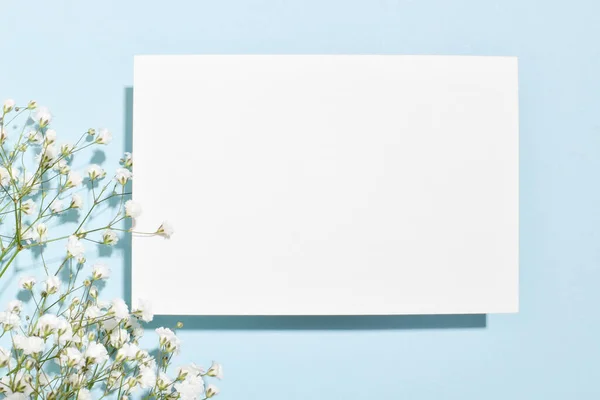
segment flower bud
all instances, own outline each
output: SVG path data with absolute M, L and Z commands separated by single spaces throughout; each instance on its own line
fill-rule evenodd
M 11 112 L 15 105 L 15 101 L 11 99 L 6 99 L 3 105 L 3 112 L 6 113 Z
M 29 101 L 29 102 L 27 106 L 28 109 L 31 110 L 35 109 L 37 106 L 37 102 L 33 100 Z
M 29 371 L 34 367 L 35 363 L 30 357 L 25 363 L 25 369 Z

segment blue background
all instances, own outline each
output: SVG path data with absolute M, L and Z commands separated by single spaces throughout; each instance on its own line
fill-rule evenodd
M 137 54 L 237 53 L 346 53 L 504 55 L 520 57 L 521 165 L 521 312 L 515 315 L 361 318 L 191 318 L 181 333 L 185 348 L 180 360 L 206 363 L 214 358 L 226 365 L 221 399 L 461 399 L 592 399 L 600 397 L 600 191 L 597 179 L 600 162 L 600 3 L 596 1 L 486 0 L 316 0 L 124 1 L 120 0 L 74 1 L 13 1 L 0 4 L 0 98 L 16 98 L 21 104 L 32 98 L 52 109 L 59 137 L 72 138 L 89 127 L 110 127 L 117 140 L 107 148 L 106 167 L 114 164 L 129 145 L 128 89 L 133 83 L 133 56 Z M 114 251 L 110 262 L 116 275 L 105 290 L 109 297 L 127 295 L 127 250 Z M 202 287 L 211 282 L 198 282 L 198 293 L 190 293 L 190 301 L 219 301 L 202 298 Z M 2 284 L 1 302 L 7 302 L 16 293 Z M 187 132 L 168 132 L 166 140 Z

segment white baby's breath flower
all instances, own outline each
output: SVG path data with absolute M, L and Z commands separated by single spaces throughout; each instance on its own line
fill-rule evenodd
M 56 199 L 50 204 L 50 208 L 53 213 L 58 213 L 64 210 L 64 205 L 62 201 L 58 199 Z
M 108 360 L 108 353 L 105 347 L 101 343 L 95 342 L 90 342 L 87 347 L 84 353 L 84 356 L 88 363 L 95 364 L 101 364 Z
M 73 336 L 72 328 L 71 324 L 67 320 L 67 319 L 61 316 L 62 317 L 58 317 L 56 327 L 55 335 L 55 339 L 59 344 L 63 345 L 72 340 Z
M 77 187 L 81 184 L 83 179 L 80 173 L 79 173 L 75 171 L 70 171 L 67 177 L 67 182 L 66 180 L 65 187 L 68 188 L 72 188 Z
M 119 239 L 117 235 L 113 230 L 109 229 L 108 229 L 103 232 L 102 239 L 103 244 L 109 245 L 111 246 L 116 245 Z
M 109 338 L 110 343 L 113 347 L 118 349 L 119 348 L 129 341 L 130 337 L 128 331 L 122 328 L 118 328 L 120 329 L 115 329 L 110 333 Z
M 81 195 L 75 193 L 75 194 L 72 195 L 70 206 L 71 208 L 78 209 L 82 207 L 83 205 L 83 199 Z
M 74 150 L 74 146 L 72 144 L 66 143 L 64 144 L 62 144 L 60 150 L 62 155 L 65 157 L 69 156 L 73 151 Z
M 35 117 L 35 121 L 41 126 L 39 127 L 44 127 L 48 125 L 51 121 L 52 120 L 52 116 L 48 109 L 45 107 L 40 107 L 36 113 Z
M 21 320 L 19 315 L 11 312 L 6 312 L 2 311 L 4 312 L 0 312 L 0 323 L 3 327 L 4 331 L 8 331 L 15 330 L 20 326 Z
M 57 292 L 60 289 L 61 283 L 60 279 L 56 276 L 48 276 L 44 282 L 44 291 L 48 294 L 53 294 Z
M 222 365 L 214 361 L 213 361 L 211 366 L 207 372 L 207 375 L 214 377 L 218 379 L 223 379 L 223 369 Z
M 163 221 L 163 222 L 160 226 L 156 232 L 156 234 L 157 234 L 166 238 L 170 238 L 174 232 L 174 230 L 172 224 L 168 221 Z
M 141 206 L 138 202 L 131 200 L 129 200 L 125 202 L 125 216 L 133 218 L 137 218 L 142 214 L 142 210 Z
M 168 328 L 160 327 L 155 330 L 159 337 L 159 343 L 163 348 L 167 352 L 173 352 L 178 353 L 180 348 L 180 344 L 181 344 L 179 339 L 172 330 Z
M 58 317 L 53 314 L 43 314 L 39 319 L 37 323 L 35 333 L 36 335 L 44 338 L 56 332 L 58 325 Z
M 36 281 L 35 277 L 31 276 L 27 277 L 24 277 L 20 278 L 19 282 L 19 286 L 24 289 L 27 290 L 32 290 L 33 286 L 35 285 L 37 281 Z
M 153 315 L 151 303 L 147 300 L 139 299 L 136 306 L 133 310 L 133 314 L 145 322 L 151 322 L 153 319 L 154 313 Z
M 88 389 L 84 388 L 80 388 L 77 394 L 77 400 L 92 400 L 93 398 L 90 391 Z
M 29 199 L 21 203 L 21 209 L 25 214 L 29 215 L 33 214 L 36 210 L 36 206 L 35 202 L 31 199 Z
M 129 310 L 127 304 L 121 299 L 117 298 L 112 301 L 109 311 L 114 316 L 117 321 L 129 319 Z
M 13 344 L 16 349 L 22 350 L 24 354 L 29 355 L 42 352 L 44 349 L 44 343 L 43 339 L 38 337 L 32 336 L 30 337 L 19 334 L 16 334 L 13 338 Z
M 115 180 L 122 185 L 124 185 L 132 178 L 132 174 L 130 170 L 123 168 L 117 168 L 116 171 L 115 176 Z
M 140 350 L 138 346 L 132 343 L 128 343 L 124 342 L 117 352 L 116 358 L 118 361 L 123 360 L 131 361 L 136 359 Z
M 112 136 L 111 132 L 106 129 L 100 129 L 95 141 L 100 144 L 107 144 L 112 140 Z
M 43 143 L 43 137 L 40 132 L 34 131 L 29 131 L 27 135 L 27 139 L 30 143 L 35 145 L 39 145 Z
M 196 377 L 202 374 L 204 374 L 205 371 L 200 367 L 193 363 L 191 363 L 191 364 L 183 366 L 181 366 L 177 368 L 177 372 L 178 378 L 183 379 L 185 379 L 191 376 Z
M 142 337 L 144 333 L 144 330 L 141 324 L 139 323 L 137 318 L 131 318 L 126 322 L 125 327 L 131 331 L 133 336 L 136 338 Z
M 58 172 L 62 175 L 67 175 L 70 171 L 70 167 L 67 162 L 63 159 L 61 160 L 60 160 L 54 164 L 53 169 L 54 170 Z
M 53 144 L 56 140 L 57 135 L 55 130 L 51 129 L 47 129 L 44 135 L 44 140 L 47 145 Z
M 21 310 L 22 310 L 23 304 L 20 300 L 13 300 L 9 302 L 6 309 L 7 312 L 11 312 L 16 314 L 20 314 Z
M 149 367 L 143 367 L 145 368 L 140 368 L 140 385 L 142 389 L 150 389 L 155 385 L 157 378 L 155 371 L 155 368 Z
M 77 258 L 81 257 L 84 253 L 85 252 L 85 248 L 83 244 L 76 236 L 72 235 L 68 237 L 68 239 L 66 247 L 67 249 L 67 255 L 70 257 Z
M 189 375 L 185 380 L 175 383 L 174 387 L 178 394 L 180 400 L 198 400 L 204 398 L 200 396 L 204 391 L 204 382 L 202 378 L 197 376 Z
M 83 355 L 81 353 L 77 348 L 73 347 L 67 347 L 61 351 L 59 358 L 59 365 L 70 368 L 77 367 L 83 367 L 84 363 Z
M 87 308 L 84 314 L 85 318 L 89 320 L 94 320 L 99 318 L 103 315 L 102 311 L 98 306 L 94 305 L 92 305 Z
M 206 393 L 205 391 L 206 398 L 210 398 L 218 394 L 221 391 L 213 384 L 209 384 L 206 388 Z
M 56 147 L 52 144 L 47 144 L 43 149 L 36 159 L 37 161 L 45 167 L 48 167 L 56 157 L 58 153 Z
M 0 368 L 2 368 L 8 366 L 11 358 L 11 354 L 10 351 L 2 347 L 0 347 Z
M 92 276 L 93 280 L 107 279 L 110 275 L 111 270 L 108 266 L 102 263 L 97 263 L 92 266 Z
M 156 380 L 156 385 L 159 390 L 163 391 L 169 387 L 173 383 L 171 379 L 170 379 L 168 375 L 162 371 L 160 371 Z
M 126 168 L 130 168 L 133 166 L 133 162 L 132 153 L 128 152 L 125 152 L 123 157 L 120 159 L 120 163 Z
M 0 183 L 2 186 L 6 186 L 10 183 L 11 179 L 10 173 L 9 172 L 6 168 L 2 167 L 0 167 Z
M 48 230 L 46 224 L 42 223 L 38 223 L 35 227 L 35 233 L 34 238 L 37 242 L 42 243 L 46 241 L 47 239 L 47 234 Z
M 96 164 L 91 164 L 86 170 L 86 172 L 90 180 L 94 181 L 95 180 L 105 178 L 103 177 L 107 174 L 106 173 L 102 167 Z
M 8 99 L 4 101 L 3 106 L 3 112 L 6 113 L 11 112 L 15 105 L 15 101 L 12 99 Z

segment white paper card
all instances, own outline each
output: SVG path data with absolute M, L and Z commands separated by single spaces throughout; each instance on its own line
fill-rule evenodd
M 135 58 L 134 99 L 134 199 L 142 203 L 145 213 L 137 222 L 137 230 L 155 230 L 164 217 L 172 222 L 176 232 L 170 240 L 133 238 L 133 299 L 150 299 L 157 314 L 238 315 L 341 315 L 481 313 L 516 312 L 518 308 L 518 91 L 517 58 L 502 57 L 359 55 L 199 55 L 195 56 L 139 56 Z

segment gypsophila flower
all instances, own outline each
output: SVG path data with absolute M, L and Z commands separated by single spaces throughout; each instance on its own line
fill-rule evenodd
M 92 400 L 93 398 L 90 391 L 88 389 L 84 388 L 80 388 L 77 394 L 77 400 Z
M 42 352 L 44 349 L 44 342 L 42 338 L 31 336 L 30 337 L 18 334 L 13 337 L 13 342 L 16 349 L 22 350 L 24 354 L 29 355 Z
M 74 146 L 71 144 L 66 143 L 62 145 L 61 146 L 60 150 L 62 155 L 66 157 L 70 155 L 73 151 L 74 150 Z
M 21 320 L 19 315 L 11 312 L 3 311 L 4 312 L 0 312 L 0 323 L 3 327 L 4 331 L 8 331 L 16 329 L 20 324 Z
M 113 230 L 109 229 L 108 229 L 103 232 L 102 239 L 102 243 L 111 246 L 116 245 L 119 239 L 117 235 Z
M 137 218 L 142 214 L 142 210 L 141 206 L 138 202 L 131 200 L 129 200 L 125 202 L 125 216 L 133 218 Z
M 168 353 L 173 352 L 178 353 L 180 346 L 180 341 L 177 337 L 173 331 L 168 328 L 160 327 L 155 330 L 159 337 L 159 343 Z
M 43 136 L 39 132 L 35 131 L 29 131 L 27 135 L 27 140 L 32 144 L 38 145 L 42 144 L 43 140 Z
M 35 116 L 35 120 L 42 128 L 46 126 L 50 123 L 52 119 L 52 115 L 46 107 L 40 107 L 37 112 Z
M 77 348 L 73 347 L 66 347 L 61 353 L 59 357 L 58 362 L 60 366 L 69 368 L 78 367 L 82 367 L 84 364 L 84 359 L 82 354 Z
M 109 341 L 111 345 L 115 348 L 119 348 L 124 344 L 129 341 L 130 337 L 128 331 L 122 328 L 121 328 L 120 329 L 116 329 L 112 330 L 109 336 Z
M 2 347 L 0 347 L 0 368 L 3 368 L 9 365 L 9 364 L 11 357 L 10 351 L 7 350 Z
M 94 181 L 95 180 L 105 178 L 103 177 L 107 174 L 106 173 L 99 165 L 95 164 L 91 164 L 87 169 L 86 172 L 90 180 Z
M 129 318 L 129 310 L 127 304 L 121 299 L 116 299 L 112 300 L 111 306 L 109 311 L 115 317 L 117 321 L 123 320 Z
M 78 209 L 82 207 L 83 205 L 83 201 L 82 197 L 78 194 L 73 194 L 71 199 L 70 208 Z
M 67 175 L 70 171 L 70 167 L 67 162 L 63 159 L 64 160 L 60 160 L 54 164 L 53 169 L 54 170 L 58 172 L 62 175 Z
M 32 290 L 33 286 L 35 285 L 37 281 L 36 281 L 35 277 L 21 277 L 19 281 L 19 286 L 24 289 L 27 290 Z
M 57 292 L 60 289 L 61 283 L 60 279 L 56 276 L 48 276 L 44 282 L 44 291 L 48 294 L 53 294 Z
M 47 229 L 46 224 L 42 223 L 40 223 L 35 226 L 35 230 L 36 236 L 35 234 L 34 238 L 37 242 L 42 243 L 46 241 L 47 239 Z
M 220 391 L 215 385 L 211 384 L 209 384 L 206 388 L 206 393 L 205 391 L 206 397 L 206 398 L 210 398 L 218 394 Z
M 15 105 L 15 101 L 12 99 L 8 99 L 4 101 L 3 108 L 3 112 L 6 113 L 11 112 Z
M 96 143 L 103 144 L 107 144 L 112 140 L 112 136 L 111 132 L 106 129 L 100 129 L 100 130 L 97 137 L 96 138 Z
M 181 400 L 201 400 L 200 393 L 204 392 L 204 382 L 202 377 L 197 376 L 189 375 L 186 379 L 181 382 L 174 383 L 174 387 L 178 394 Z
M 104 264 L 100 263 L 99 263 L 92 265 L 92 277 L 94 280 L 107 279 L 110 275 L 110 268 Z
M 33 214 L 36 210 L 36 206 L 35 202 L 31 199 L 29 199 L 21 203 L 21 211 L 28 215 L 29 215 Z
M 166 238 L 170 238 L 174 232 L 174 230 L 170 222 L 166 221 L 163 221 L 163 222 L 160 226 L 156 232 L 157 234 L 162 236 Z
M 133 314 L 145 322 L 151 322 L 153 319 L 154 313 L 153 315 L 151 303 L 148 300 L 138 299 L 137 306 L 133 310 Z
M 52 334 L 56 331 L 58 324 L 58 317 L 53 314 L 45 314 L 39 318 L 37 324 L 35 332 L 36 336 L 44 337 L 44 338 Z
M 219 379 L 223 379 L 223 369 L 222 365 L 214 361 L 213 362 L 211 366 L 207 372 L 207 375 Z
M 83 179 L 81 175 L 78 172 L 74 171 L 70 171 L 67 178 L 67 182 L 65 183 L 65 187 L 68 188 L 72 188 L 77 187 L 81 184 Z
M 67 255 L 70 257 L 77 258 L 81 257 L 84 253 L 85 252 L 85 248 L 83 244 L 76 236 L 72 235 L 68 239 L 66 247 L 67 247 Z
M 108 353 L 105 347 L 100 343 L 96 342 L 92 342 L 88 344 L 88 345 L 84 353 L 85 360 L 89 363 L 94 364 L 101 364 L 107 360 L 108 360 Z
M 3 186 L 7 186 L 11 180 L 11 177 L 9 171 L 5 168 L 4 167 L 0 167 L 0 184 Z
M 22 310 L 23 304 L 20 300 L 13 300 L 9 302 L 5 311 L 17 314 L 20 314 L 21 310 Z
M 132 174 L 130 170 L 123 168 L 117 168 L 115 176 L 115 180 L 122 185 L 124 185 L 132 178 Z
M 50 204 L 50 208 L 53 213 L 58 213 L 64 210 L 64 205 L 62 201 L 58 199 L 56 199 Z
M 130 168 L 133 166 L 133 162 L 132 153 L 128 152 L 125 152 L 123 157 L 120 159 L 120 163 L 126 168 Z
M 45 131 L 44 138 L 44 142 L 48 145 L 49 145 L 53 144 L 56 140 L 57 135 L 56 131 L 52 129 L 49 129 Z

